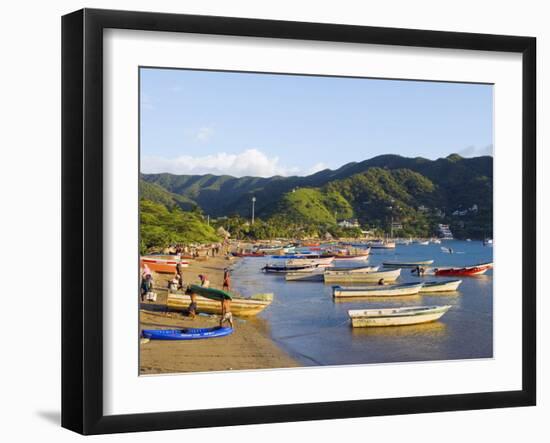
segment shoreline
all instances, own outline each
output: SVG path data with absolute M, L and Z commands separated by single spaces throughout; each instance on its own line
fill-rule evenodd
M 271 337 L 267 321 L 256 317 L 241 317 L 234 316 L 234 332 L 229 336 L 220 338 L 185 341 L 148 341 L 140 344 L 140 359 L 139 363 L 140 375 L 195 372 L 303 367 L 300 363 L 279 347 Z M 219 315 L 198 315 L 194 320 L 178 312 L 148 311 L 146 301 L 140 309 L 140 329 L 153 328 L 180 328 L 217 326 L 219 322 Z M 224 268 L 229 267 L 239 259 L 227 260 L 223 255 L 200 260 L 189 260 L 189 266 L 183 269 L 184 283 L 198 283 L 198 274 L 206 274 L 212 287 L 221 288 Z M 155 289 L 165 288 L 172 274 L 153 273 Z M 150 306 L 166 305 L 167 291 L 156 291 L 158 295 L 157 301 Z

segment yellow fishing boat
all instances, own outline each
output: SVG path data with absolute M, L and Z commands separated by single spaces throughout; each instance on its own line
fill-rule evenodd
M 273 294 L 258 294 L 248 298 L 233 298 L 231 304 L 231 312 L 237 316 L 253 316 L 259 313 L 272 303 L 273 299 Z M 191 302 L 190 295 L 179 293 L 172 293 L 167 295 L 167 308 L 174 310 L 186 310 Z M 221 302 L 197 295 L 196 297 L 197 311 L 212 314 L 221 314 Z

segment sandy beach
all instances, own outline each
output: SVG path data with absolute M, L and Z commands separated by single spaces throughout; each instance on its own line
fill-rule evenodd
M 271 338 L 267 322 L 261 318 L 251 317 L 241 318 L 235 317 L 235 329 L 232 335 L 220 338 L 188 341 L 149 341 L 140 344 L 140 374 L 149 374 L 234 370 L 296 367 L 301 365 L 276 345 Z M 219 317 L 198 315 L 194 320 L 176 312 L 167 312 L 157 309 L 166 305 L 167 291 L 157 290 L 158 298 L 154 306 L 143 303 L 140 312 L 140 329 L 151 329 L 198 327 L 210 327 L 218 325 Z M 183 270 L 185 283 L 198 283 L 198 274 L 207 274 L 212 287 L 222 288 L 223 269 L 230 266 L 232 262 L 220 256 L 198 261 L 190 259 L 190 265 Z M 154 273 L 155 286 L 160 289 L 165 288 L 172 275 Z

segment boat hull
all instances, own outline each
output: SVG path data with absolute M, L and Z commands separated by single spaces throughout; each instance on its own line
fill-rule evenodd
M 457 291 L 459 287 L 463 280 L 454 280 L 447 282 L 425 282 L 424 286 L 421 288 L 420 292 L 423 293 L 444 292 L 448 292 Z
M 290 272 L 285 275 L 285 280 L 288 281 L 323 281 L 323 272 Z
M 350 282 L 369 283 L 377 283 L 380 279 L 384 279 L 385 282 L 392 282 L 398 279 L 402 269 L 397 269 L 395 270 L 387 271 L 365 272 L 341 271 L 325 271 L 324 276 L 324 283 L 346 283 Z
M 231 305 L 231 311 L 233 315 L 243 317 L 256 315 L 262 311 L 271 304 L 272 300 L 261 300 L 238 298 L 233 298 Z M 174 293 L 176 294 L 168 294 L 167 301 L 167 307 L 172 310 L 179 311 L 186 311 L 191 303 L 191 297 L 186 294 Z M 197 311 L 210 314 L 221 314 L 221 302 L 196 295 Z
M 401 262 L 403 263 L 396 262 L 383 262 L 382 265 L 386 268 L 414 268 L 418 266 L 428 266 L 432 264 L 433 264 L 434 260 L 424 260 L 426 261 L 410 262 Z
M 375 310 L 377 309 L 365 310 L 352 310 L 348 311 L 351 321 L 353 327 L 375 327 L 404 326 L 432 322 L 440 319 L 450 308 L 450 306 L 443 306 L 439 307 L 428 307 L 387 309 Z
M 142 267 L 147 265 L 150 270 L 159 273 L 176 273 L 176 265 L 179 263 L 181 267 L 188 267 L 189 263 L 185 261 L 169 260 L 164 259 L 148 258 L 141 258 L 140 263 Z
M 418 295 L 423 285 L 423 283 L 411 285 L 410 284 L 404 285 L 383 286 L 365 287 L 347 287 L 335 286 L 333 289 L 333 296 L 338 298 L 363 297 L 392 297 Z
M 233 332 L 233 328 L 223 327 L 216 327 L 212 328 L 193 328 L 181 329 L 159 330 L 142 330 L 142 337 L 155 340 L 191 340 L 223 337 L 229 335 Z
M 476 266 L 461 268 L 449 268 L 437 269 L 433 271 L 436 276 L 474 276 L 481 275 L 485 273 L 492 268 L 492 265 L 482 265 L 480 266 Z

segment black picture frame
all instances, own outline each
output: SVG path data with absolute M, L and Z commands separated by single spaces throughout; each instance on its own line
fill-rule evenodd
M 62 426 L 82 434 L 96 434 L 311 420 L 525 406 L 536 405 L 536 38 L 527 37 L 432 31 L 207 16 L 83 9 L 64 16 L 62 24 Z M 522 54 L 523 75 L 522 120 L 523 195 L 522 332 L 522 389 L 514 391 L 314 403 L 275 405 L 106 416 L 103 411 L 103 344 L 102 340 L 103 192 L 103 100 L 103 30 L 109 28 L 325 41 L 508 52 Z

